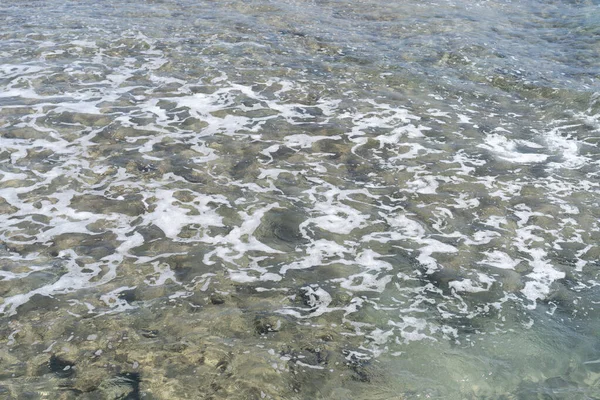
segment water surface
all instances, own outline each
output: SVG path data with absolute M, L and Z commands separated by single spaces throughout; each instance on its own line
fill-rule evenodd
M 197 399 L 600 399 L 599 289 L 600 113 L 599 75 L 600 10 L 596 1 L 385 2 L 381 1 L 47 1 L 27 2 L 4 0 L 0 5 L 0 394 L 6 398 Z

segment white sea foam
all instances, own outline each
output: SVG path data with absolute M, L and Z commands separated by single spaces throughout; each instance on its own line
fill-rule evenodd
M 352 291 L 368 291 L 383 292 L 393 277 L 386 272 L 393 270 L 392 265 L 379 259 L 380 255 L 370 250 L 367 250 L 357 256 L 356 263 L 361 266 L 362 272 L 351 275 L 347 278 L 343 279 L 338 279 L 342 288 Z
M 146 213 L 144 217 L 145 224 L 153 224 L 157 226 L 164 232 L 166 236 L 172 239 L 176 239 L 183 227 L 194 224 L 199 227 L 222 226 L 222 218 L 207 204 L 211 202 L 226 204 L 229 203 L 221 197 L 198 196 L 193 203 L 186 208 L 180 207 L 174 203 L 178 202 L 174 196 L 174 192 L 166 190 L 157 190 L 154 195 L 156 199 L 154 211 Z M 192 210 L 197 211 L 196 215 L 189 214 Z
M 322 140 L 339 140 L 342 138 L 338 135 L 332 136 L 320 136 L 301 134 L 297 134 L 295 135 L 290 135 L 286 136 L 284 140 L 284 144 L 289 147 L 310 148 L 315 143 Z
M 476 293 L 486 291 L 489 289 L 489 284 L 488 287 L 484 287 L 470 279 L 466 279 L 459 281 L 453 281 L 449 283 L 449 287 L 450 287 L 458 292 L 465 292 Z
M 576 128 L 581 125 L 568 125 L 554 128 L 549 131 L 544 133 L 543 136 L 549 149 L 559 155 L 564 161 L 557 163 L 551 163 L 551 166 L 558 168 L 577 169 L 587 164 L 592 160 L 579 154 L 579 149 L 583 144 L 566 134 L 561 133 L 572 128 Z
M 489 265 L 497 268 L 504 269 L 513 269 L 523 260 L 517 260 L 512 258 L 504 252 L 497 250 L 486 252 L 482 253 L 487 257 L 482 261 L 478 262 L 480 264 Z
M 503 160 L 516 163 L 537 163 L 546 161 L 548 154 L 529 153 L 517 151 L 517 143 L 499 134 L 488 134 L 484 139 L 484 143 L 477 146 L 488 150 Z

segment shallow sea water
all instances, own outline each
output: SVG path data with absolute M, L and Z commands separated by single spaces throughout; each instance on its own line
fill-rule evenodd
M 600 8 L 597 1 L 452 1 L 424 2 L 264 0 L 232 1 L 2 1 L 0 8 L 0 399 L 600 399 L 600 223 L 600 63 Z

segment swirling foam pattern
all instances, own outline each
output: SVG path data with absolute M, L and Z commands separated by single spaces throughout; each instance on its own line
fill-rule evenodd
M 3 319 L 0 392 L 10 396 L 103 396 L 107 398 L 342 398 L 528 398 L 542 393 L 569 398 L 598 395 L 598 290 L 600 101 L 593 45 L 595 5 L 553 3 L 532 14 L 538 2 L 435 5 L 285 1 L 213 2 L 55 2 L 23 4 L 10 1 L 0 5 L 5 24 L 0 33 L 0 312 Z M 580 25 L 559 19 L 561 12 Z

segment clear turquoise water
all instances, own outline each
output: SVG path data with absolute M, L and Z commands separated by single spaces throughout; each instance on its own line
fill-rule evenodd
M 599 167 L 600 108 L 599 75 L 600 9 L 597 2 L 486 1 L 482 2 L 279 1 L 188 1 L 52 2 L 0 1 L 0 395 L 7 398 L 180 399 L 591 399 L 600 398 L 600 349 L 598 345 Z

